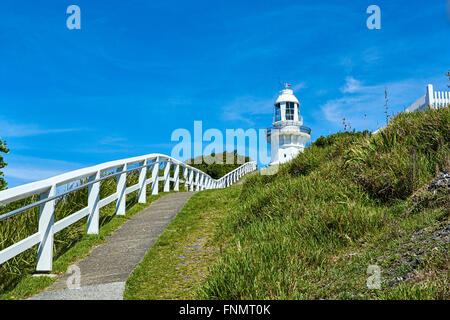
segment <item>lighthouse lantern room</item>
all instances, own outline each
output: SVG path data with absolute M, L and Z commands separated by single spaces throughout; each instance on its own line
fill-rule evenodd
M 271 146 L 271 161 L 270 165 L 274 165 L 284 163 L 291 160 L 297 156 L 299 152 L 303 152 L 306 144 L 310 139 L 311 128 L 303 126 L 303 120 L 300 114 L 300 103 L 293 93 L 293 90 L 289 87 L 292 85 L 285 83 L 274 105 L 274 114 L 272 127 L 267 129 L 267 139 Z

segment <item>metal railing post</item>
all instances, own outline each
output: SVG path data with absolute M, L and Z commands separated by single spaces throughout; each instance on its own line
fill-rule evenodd
M 200 191 L 204 190 L 204 184 L 205 176 L 204 174 L 200 174 L 199 185 L 199 189 Z
M 199 191 L 200 187 L 199 181 L 200 179 L 200 174 L 197 170 L 196 172 L 195 179 L 195 191 Z
M 194 172 L 191 168 L 190 170 L 189 177 L 189 189 L 190 191 L 194 191 Z
M 434 108 L 434 102 L 433 86 L 430 84 L 427 85 L 427 90 L 425 100 L 427 106 L 430 106 L 430 108 Z
M 88 206 L 87 229 L 87 234 L 98 234 L 99 230 L 99 205 L 98 207 L 100 196 L 100 181 L 91 184 L 88 188 Z M 97 180 L 100 178 L 100 170 L 96 174 L 89 177 L 89 182 Z
M 54 220 L 55 204 L 55 200 L 52 200 L 40 205 L 39 220 L 39 224 L 40 242 L 38 247 L 37 256 L 37 260 L 36 271 L 52 271 L 53 247 L 53 236 L 54 238 L 53 229 Z M 54 196 L 56 193 L 56 187 L 57 186 L 53 185 L 46 191 L 40 194 L 40 199 L 42 200 L 46 198 Z
M 139 188 L 138 199 L 138 203 L 146 203 L 147 184 L 146 180 L 147 174 L 147 169 L 146 164 L 147 166 L 147 160 L 145 160 L 140 164 L 145 167 L 140 169 L 139 174 Z
M 188 169 L 187 167 L 183 167 L 183 177 L 185 189 L 185 191 L 188 191 Z
M 117 176 L 117 196 L 116 211 L 116 215 L 125 215 L 126 207 L 126 192 L 125 194 L 126 186 L 126 177 L 127 175 L 125 171 L 127 170 L 127 166 L 125 163 L 124 165 L 118 168 L 118 172 L 123 171 L 123 173 Z
M 152 195 L 156 195 L 158 194 L 159 178 L 159 172 L 160 164 L 158 163 L 159 159 L 159 157 L 156 157 L 154 167 L 153 165 L 152 174 Z
M 169 192 L 170 190 L 170 170 L 171 164 L 169 161 L 169 159 L 167 159 L 164 170 L 164 184 L 163 191 L 165 192 Z
M 174 167 L 174 191 L 179 191 L 179 173 L 180 165 L 178 164 L 177 163 Z

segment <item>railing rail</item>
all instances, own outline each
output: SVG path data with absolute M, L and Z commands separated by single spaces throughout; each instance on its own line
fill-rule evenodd
M 70 188 L 70 189 L 58 194 L 51 197 L 48 197 L 30 204 L 18 209 L 9 212 L 5 214 L 0 215 L 0 221 L 4 220 L 4 219 L 12 217 L 24 211 L 31 209 L 40 205 L 44 203 L 55 199 L 60 198 L 68 194 L 84 188 L 94 184 L 95 183 L 108 179 L 121 174 L 131 172 L 146 167 L 154 166 L 156 163 L 153 163 L 145 165 L 126 170 L 123 172 L 118 172 L 109 174 L 95 180 L 84 183 L 75 187 Z M 164 161 L 158 161 L 157 163 L 164 163 Z
M 11 218 L 32 208 L 39 207 L 39 223 L 38 232 L 0 251 L 0 264 L 5 262 L 37 244 L 38 244 L 37 271 L 51 271 L 53 256 L 53 235 L 83 218 L 87 216 L 87 234 L 98 234 L 99 228 L 99 209 L 115 201 L 116 201 L 116 215 L 125 215 L 125 206 L 127 193 L 138 191 L 138 203 L 146 203 L 147 186 L 151 184 L 151 195 L 159 194 L 159 182 L 163 181 L 163 191 L 168 193 L 172 181 L 173 191 L 179 191 L 179 184 L 184 182 L 186 190 L 195 191 L 228 187 L 234 183 L 242 176 L 257 169 L 256 162 L 248 162 L 235 169 L 219 179 L 214 179 L 200 170 L 166 155 L 160 154 L 149 154 L 143 156 L 113 161 L 69 172 L 43 180 L 0 191 L 0 205 L 5 205 L 9 203 L 39 194 L 41 199 L 33 203 L 0 215 L 0 221 Z M 70 193 L 88 187 L 88 206 L 54 223 L 55 201 Z M 100 200 L 100 182 L 117 176 L 117 188 L 116 192 Z M 127 187 L 126 182 L 127 173 L 138 170 L 139 174 L 138 183 Z M 74 182 L 81 183 L 73 188 L 57 193 L 57 187 L 65 186 Z M 163 165 L 164 171 L 163 176 L 159 176 L 159 172 Z M 173 176 L 170 176 L 170 167 L 174 165 Z M 147 169 L 151 169 L 151 177 L 147 178 Z M 182 167 L 184 172 L 179 172 Z M 88 181 L 82 182 L 83 178 Z M 180 174 L 184 179 L 180 179 Z
M 266 133 L 267 137 L 271 136 L 272 132 L 272 130 L 279 130 L 284 127 L 293 126 L 298 127 L 300 132 L 308 134 L 310 134 L 312 129 L 306 126 L 295 124 L 291 123 L 293 124 L 286 124 L 283 126 L 279 125 L 271 127 L 267 129 L 266 128 Z

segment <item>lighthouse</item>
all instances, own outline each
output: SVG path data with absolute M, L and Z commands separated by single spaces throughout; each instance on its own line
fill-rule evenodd
M 284 84 L 274 105 L 274 114 L 272 127 L 267 129 L 267 140 L 271 145 L 271 161 L 270 165 L 282 164 L 291 160 L 297 156 L 299 152 L 303 152 L 306 144 L 310 139 L 311 128 L 303 126 L 303 119 L 300 113 L 300 104 L 289 84 Z

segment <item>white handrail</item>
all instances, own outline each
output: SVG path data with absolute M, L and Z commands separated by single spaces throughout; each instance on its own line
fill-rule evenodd
M 163 181 L 163 188 L 164 192 L 170 191 L 170 182 L 173 182 L 173 191 L 179 191 L 179 182 L 184 183 L 187 190 L 194 191 L 222 188 L 230 186 L 246 173 L 256 170 L 257 165 L 254 161 L 245 163 L 219 179 L 214 179 L 202 171 L 166 155 L 155 153 L 141 156 L 113 161 L 69 172 L 43 180 L 0 191 L 0 206 L 38 194 L 40 195 L 40 200 L 35 203 L 10 212 L 0 216 L 0 221 L 36 206 L 40 207 L 38 232 L 0 251 L 0 265 L 38 243 L 37 271 L 51 271 L 53 256 L 53 235 L 83 218 L 87 216 L 87 234 L 98 234 L 99 228 L 99 209 L 115 201 L 116 201 L 116 215 L 125 215 L 126 195 L 138 190 L 138 203 L 146 203 L 147 185 L 151 184 L 151 194 L 158 194 L 159 181 Z M 55 203 L 56 199 L 84 187 L 88 187 L 88 206 L 54 223 Z M 105 179 L 117 176 L 117 189 L 115 193 L 100 200 L 100 182 Z M 57 194 L 57 187 L 87 178 L 87 181 L 73 189 Z M 127 187 L 126 182 L 127 172 L 139 170 L 139 180 L 137 184 Z M 163 177 L 159 177 L 159 171 L 161 164 L 165 164 Z M 101 176 L 114 168 L 116 172 L 108 176 Z M 152 166 L 151 177 L 147 179 L 147 170 Z M 174 176 L 170 177 L 170 168 L 174 164 Z M 185 180 L 180 180 L 180 167 L 184 168 L 182 175 Z M 135 164 L 139 165 L 134 168 L 130 166 Z

